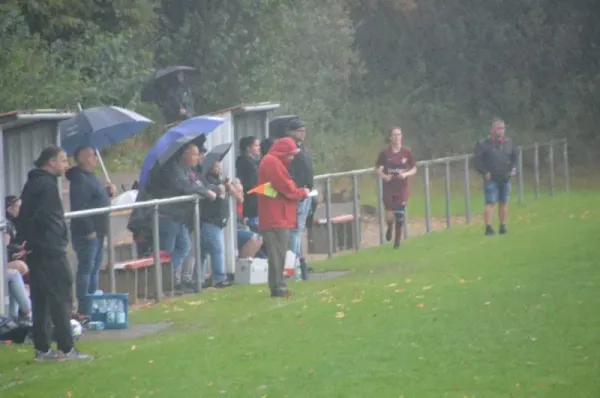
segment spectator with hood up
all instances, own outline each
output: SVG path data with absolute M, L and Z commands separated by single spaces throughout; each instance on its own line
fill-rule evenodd
M 76 292 L 79 314 L 84 312 L 85 295 L 92 294 L 99 288 L 99 273 L 103 260 L 105 238 L 108 232 L 108 220 L 106 215 L 98 215 L 73 219 L 70 224 L 72 246 L 77 256 Z M 110 206 L 110 198 L 116 194 L 116 187 L 112 184 L 104 184 L 92 173 L 98 164 L 97 155 L 92 147 L 80 147 L 75 150 L 74 157 L 77 165 L 66 172 L 66 176 L 70 183 L 69 194 L 71 211 L 79 211 Z
M 258 200 L 259 230 L 263 236 L 267 251 L 268 261 L 268 278 L 271 297 L 286 297 L 292 294 L 287 288 L 283 274 L 289 241 L 290 230 L 297 227 L 297 203 L 308 196 L 309 190 L 305 188 L 298 188 L 291 177 L 288 168 L 292 161 L 299 151 L 293 138 L 286 137 L 274 141 L 272 146 L 261 162 L 258 169 L 258 186 L 269 183 L 277 193 L 274 197 L 263 195 L 259 195 Z

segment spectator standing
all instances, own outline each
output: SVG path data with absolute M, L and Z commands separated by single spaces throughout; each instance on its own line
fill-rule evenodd
M 383 202 L 386 212 L 386 218 L 387 228 L 385 236 L 387 241 L 392 240 L 392 234 L 394 231 L 394 249 L 399 248 L 402 238 L 402 234 L 405 218 L 405 211 L 409 196 L 409 187 L 408 178 L 416 173 L 416 162 L 411 149 L 403 145 L 403 137 L 401 127 L 393 127 L 390 132 L 389 141 L 389 147 L 380 152 L 376 162 L 376 171 L 378 175 L 383 181 Z
M 193 144 L 189 144 L 181 149 L 181 154 L 169 162 L 161 169 L 151 174 L 147 189 L 152 198 L 158 199 L 196 194 L 209 200 L 214 200 L 216 196 L 214 192 L 206 188 L 200 181 L 196 180 L 195 169 L 199 164 L 206 150 Z M 174 272 L 175 286 L 175 294 L 179 295 L 184 293 L 181 277 L 181 268 L 185 259 L 189 255 L 191 242 L 187 223 L 191 218 L 192 206 L 179 203 L 177 204 L 159 206 L 159 214 L 160 218 L 159 231 L 160 248 L 170 255 Z
M 508 210 L 508 202 L 511 188 L 510 177 L 516 175 L 517 152 L 512 140 L 505 136 L 505 122 L 497 117 L 492 123 L 489 136 L 476 144 L 474 158 L 474 167 L 483 177 L 483 186 L 485 198 L 484 220 L 485 224 L 485 235 L 494 235 L 495 231 L 491 225 L 495 204 L 498 202 L 499 234 L 507 234 L 506 222 Z
M 70 225 L 72 247 L 76 254 L 78 262 L 76 276 L 76 293 L 79 313 L 83 313 L 86 294 L 92 294 L 98 289 L 99 283 L 99 273 L 103 260 L 105 238 L 108 232 L 108 215 L 97 215 L 72 219 Z M 92 173 L 98 164 L 97 155 L 92 147 L 80 147 L 75 150 L 74 157 L 77 165 L 66 172 L 66 177 L 70 181 L 69 194 L 71 211 L 79 211 L 106 207 L 110 206 L 110 198 L 116 194 L 116 187 L 112 184 L 104 184 Z
M 243 217 L 247 220 L 247 224 L 252 231 L 256 232 L 258 225 L 258 199 L 256 195 L 246 193 L 257 185 L 257 178 L 258 166 L 261 155 L 260 141 L 255 136 L 241 138 L 239 145 L 240 155 L 236 161 L 236 175 L 240 180 L 243 187 L 244 194 L 243 207 Z
M 294 140 L 289 137 L 276 140 L 259 165 L 257 185 L 269 183 L 277 193 L 276 197 L 260 195 L 258 201 L 259 229 L 263 237 L 267 252 L 269 266 L 268 271 L 268 277 L 271 297 L 285 297 L 293 294 L 288 290 L 283 276 L 286 254 L 289 244 L 290 229 L 297 228 L 297 203 L 308 196 L 309 190 L 305 188 L 297 188 L 287 169 L 299 151 Z
M 18 241 L 25 243 L 25 248 L 29 251 L 28 258 L 30 270 L 30 286 L 33 309 L 33 339 L 36 352 L 35 359 L 39 361 L 62 359 L 71 359 L 88 360 L 91 356 L 79 353 L 74 347 L 70 324 L 70 311 L 72 304 L 72 286 L 73 280 L 66 253 L 68 241 L 68 235 L 58 183 L 58 177 L 64 174 L 69 165 L 66 153 L 59 147 L 51 146 L 44 149 L 35 162 L 36 168 L 30 171 L 21 195 L 22 205 L 16 224 Z M 58 352 L 51 350 L 51 327 L 53 323 L 55 331 Z
M 194 100 L 191 89 L 185 78 L 185 74 L 180 70 L 175 76 L 175 80 L 170 76 L 164 79 L 163 85 L 165 94 L 161 105 L 166 124 L 170 124 L 184 120 L 185 120 L 196 115 L 194 107 Z
M 304 145 L 306 134 L 306 130 L 304 122 L 297 118 L 289 121 L 287 127 L 287 135 L 293 138 L 299 150 L 298 154 L 294 158 L 291 163 L 289 169 L 292 178 L 298 188 L 305 188 L 310 191 L 313 187 L 314 175 L 312 160 Z M 302 245 L 304 233 L 308 216 L 312 206 L 312 197 L 306 197 L 299 202 L 297 208 L 297 226 L 290 231 L 290 239 L 288 249 L 294 253 L 296 257 L 296 266 L 295 272 L 296 278 L 306 280 L 308 277 L 308 270 Z

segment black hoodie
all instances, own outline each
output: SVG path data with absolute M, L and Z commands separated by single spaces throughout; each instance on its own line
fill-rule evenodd
M 40 253 L 50 254 L 54 253 L 59 254 L 66 253 L 68 242 L 68 235 L 58 183 L 58 177 L 41 169 L 35 169 L 30 171 L 21 196 L 22 204 L 16 224 L 18 242 L 26 242 L 27 249 Z
M 258 217 L 258 195 L 254 194 L 248 194 L 247 192 L 257 186 L 258 168 L 259 162 L 247 155 L 242 155 L 237 158 L 236 165 L 236 176 L 239 178 L 244 190 L 243 215 L 248 218 Z

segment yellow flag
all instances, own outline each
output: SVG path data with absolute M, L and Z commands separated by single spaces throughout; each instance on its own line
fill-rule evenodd
M 248 191 L 249 194 L 254 194 L 254 193 L 263 195 L 267 197 L 273 198 L 277 197 L 278 193 L 272 186 L 270 182 L 267 183 L 263 184 L 262 184 Z

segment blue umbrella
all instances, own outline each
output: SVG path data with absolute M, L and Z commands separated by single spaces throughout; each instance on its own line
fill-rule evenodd
M 209 134 L 226 120 L 222 118 L 207 116 L 197 116 L 186 120 L 178 124 L 164 133 L 162 137 L 158 140 L 149 152 L 145 159 L 140 172 L 139 184 L 143 186 L 147 184 L 150 171 L 156 164 L 162 165 L 171 159 L 180 149 L 200 136 Z
M 87 109 L 80 112 L 74 117 L 59 123 L 59 127 L 61 136 L 61 146 L 70 157 L 77 148 L 82 146 L 91 147 L 99 150 L 125 140 L 131 137 L 149 125 L 153 123 L 153 121 L 132 111 L 122 108 L 114 106 L 107 106 L 103 107 L 96 107 Z

